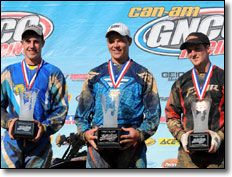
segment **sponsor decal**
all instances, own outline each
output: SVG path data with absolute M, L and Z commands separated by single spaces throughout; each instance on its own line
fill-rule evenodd
M 160 145 L 164 146 L 162 145 L 175 146 L 179 146 L 180 145 L 178 141 L 176 139 L 172 138 L 159 138 L 159 145 Z
M 160 123 L 166 123 L 166 117 L 161 117 L 160 119 Z
M 185 73 L 183 72 L 162 72 L 161 75 L 162 78 L 168 79 L 168 81 L 175 81 L 181 76 Z
M 70 103 L 72 98 L 72 94 L 68 94 L 68 103 Z
M 70 77 L 71 80 L 74 81 L 82 81 L 86 79 L 88 75 L 89 74 L 71 74 Z
M 176 167 L 178 160 L 176 159 L 167 159 L 169 160 L 165 160 L 162 164 L 162 167 L 165 168 L 176 168 Z
M 135 43 L 139 48 L 145 51 L 153 54 L 179 57 L 179 59 L 188 58 L 186 49 L 182 51 L 178 49 L 190 32 L 201 32 L 205 34 L 209 37 L 211 45 L 211 50 L 210 55 L 219 55 L 224 54 L 224 8 L 215 7 L 215 8 L 186 7 L 172 7 L 170 11 L 168 11 L 163 7 L 143 7 L 145 8 L 133 7 L 130 11 L 128 16 L 132 18 L 157 17 L 140 28 L 136 33 L 134 37 Z
M 43 29 L 44 39 L 46 39 L 52 34 L 54 27 L 54 26 L 51 20 L 43 15 L 31 12 L 11 11 L 4 11 L 6 12 L 1 12 L 1 57 L 6 57 L 17 56 L 23 54 L 23 48 L 20 42 L 21 40 L 21 35 L 26 26 L 31 25 L 38 25 L 42 27 Z
M 154 139 L 150 138 L 149 138 L 145 141 L 146 146 L 149 146 L 155 144 L 156 141 Z
M 65 124 L 70 125 L 74 125 L 75 124 L 74 119 L 75 116 L 73 115 L 69 115 L 66 117 Z

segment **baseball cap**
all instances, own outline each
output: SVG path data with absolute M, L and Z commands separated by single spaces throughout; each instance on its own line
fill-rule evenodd
M 131 38 L 130 34 L 130 30 L 129 29 L 125 24 L 121 23 L 115 23 L 113 24 L 109 27 L 105 36 L 107 38 L 109 33 L 113 31 L 118 33 L 123 36 L 127 36 Z
M 35 32 L 37 35 L 42 37 L 43 39 L 43 31 L 42 27 L 34 25 L 29 25 L 31 26 L 27 26 L 24 30 L 22 34 L 22 38 L 23 36 L 26 32 L 31 31 Z
M 190 33 L 183 44 L 180 47 L 181 50 L 186 49 L 188 44 L 205 44 L 210 45 L 210 43 L 209 39 L 205 34 L 198 32 L 192 32 L 194 33 Z

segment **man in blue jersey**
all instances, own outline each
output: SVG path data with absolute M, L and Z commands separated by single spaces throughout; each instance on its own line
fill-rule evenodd
M 194 32 L 189 34 L 185 41 L 180 48 L 182 50 L 186 49 L 188 53 L 188 56 L 194 67 L 183 75 L 173 84 L 169 98 L 165 109 L 167 121 L 167 126 L 172 134 L 180 143 L 178 154 L 178 161 L 177 168 L 224 168 L 225 147 L 224 136 L 224 112 L 225 108 L 224 103 L 224 70 L 212 64 L 209 59 L 210 49 L 210 42 L 208 38 L 205 34 L 198 32 Z M 204 130 L 209 133 L 211 137 L 211 145 L 208 151 L 190 151 L 186 146 L 191 142 L 188 142 L 188 135 L 194 132 L 192 131 L 202 125 L 194 125 L 193 114 L 191 108 L 191 103 L 197 101 L 198 107 L 204 110 L 205 105 L 203 101 L 201 102 L 204 99 L 212 100 L 208 119 L 208 130 Z
M 44 61 L 41 56 L 41 52 L 45 42 L 41 27 L 32 25 L 25 28 L 22 34 L 22 44 L 24 49 L 25 59 L 18 63 L 7 66 L 1 73 L 1 127 L 6 130 L 1 143 L 3 157 L 9 168 L 45 168 L 49 167 L 52 157 L 52 149 L 50 141 L 50 136 L 58 131 L 64 124 L 68 109 L 68 99 L 66 82 L 63 74 L 60 69 Z M 14 137 L 14 129 L 15 123 L 19 118 L 20 111 L 19 90 L 29 91 L 33 89 L 38 89 L 38 95 L 35 102 L 33 117 L 34 122 L 38 128 L 37 136 L 31 139 Z
M 144 67 L 132 60 L 129 56 L 129 47 L 132 42 L 129 29 L 127 26 L 121 23 L 114 23 L 108 29 L 106 35 L 108 48 L 111 55 L 111 59 L 90 71 L 87 78 L 84 83 L 83 86 L 75 116 L 75 121 L 78 129 L 78 133 L 87 143 L 88 148 L 87 159 L 87 168 L 146 168 L 147 164 L 146 157 L 146 146 L 144 141 L 153 135 L 156 131 L 159 124 L 161 111 L 159 98 L 156 84 L 153 75 Z M 120 94 L 120 100 L 118 110 L 118 128 L 121 128 L 122 134 L 120 143 L 123 147 L 119 149 L 99 149 L 96 144 L 97 137 L 96 133 L 99 127 L 102 127 L 103 123 L 103 112 L 101 102 L 101 95 L 103 95 L 107 98 L 111 96 L 112 93 L 116 94 Z

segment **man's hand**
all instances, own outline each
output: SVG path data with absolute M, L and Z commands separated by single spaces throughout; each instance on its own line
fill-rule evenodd
M 206 130 L 205 132 L 209 133 L 211 137 L 211 146 L 208 152 L 211 153 L 215 153 L 217 151 L 221 144 L 221 139 L 219 135 L 215 132 L 210 130 Z
M 95 144 L 94 140 L 97 140 L 97 136 L 95 136 L 95 132 L 97 132 L 98 128 L 98 127 L 93 128 L 95 129 L 91 129 L 85 132 L 84 137 L 85 139 L 94 149 L 99 150 L 97 147 L 96 142 Z
M 119 138 L 123 139 L 120 141 L 120 144 L 126 143 L 126 145 L 119 150 L 124 150 L 128 148 L 132 145 L 134 145 L 137 141 L 138 143 L 139 137 L 139 131 L 135 130 L 137 129 L 131 128 L 126 128 L 122 127 L 122 129 L 121 127 L 122 131 L 126 131 L 130 133 L 127 135 L 123 135 Z
M 17 120 L 19 120 L 19 118 L 16 118 L 12 119 L 9 125 L 8 134 L 9 132 L 9 137 L 13 140 L 18 140 L 18 138 L 14 138 L 13 133 L 14 135 L 14 125 Z
M 34 123 L 38 126 L 38 130 L 37 134 L 35 138 L 30 140 L 31 141 L 37 143 L 35 142 L 39 142 L 38 141 L 42 136 L 44 132 L 42 124 L 38 121 L 37 120 L 33 120 Z
M 189 131 L 185 133 L 181 136 L 181 142 L 185 152 L 189 153 L 191 152 L 187 149 L 188 139 L 189 134 L 193 133 L 193 130 L 192 130 L 190 131 Z

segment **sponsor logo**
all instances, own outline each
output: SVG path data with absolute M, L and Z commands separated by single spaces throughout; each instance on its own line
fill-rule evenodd
M 161 117 L 160 119 L 160 123 L 166 123 L 166 117 Z
M 102 134 L 100 138 L 98 139 L 101 141 L 105 141 L 114 142 L 117 138 L 118 137 L 117 134 Z
M 220 92 L 218 85 L 208 85 L 206 89 L 206 91 L 211 91 Z M 189 88 L 187 92 L 186 97 L 189 97 L 191 95 L 196 95 L 197 94 L 195 88 L 196 87 L 193 87 Z
M 162 72 L 161 76 L 163 76 L 161 77 L 169 80 L 167 81 L 175 81 L 181 76 L 185 73 L 183 72 Z
M 171 8 L 171 11 L 167 11 L 163 8 L 159 9 L 151 8 L 147 7 L 147 8 L 137 8 L 132 9 L 129 13 L 129 17 L 133 18 L 146 17 L 158 17 L 141 27 L 136 33 L 134 39 L 137 46 L 141 49 L 147 52 L 159 55 L 176 56 L 180 59 L 188 57 L 186 50 L 181 51 L 179 48 L 189 33 L 197 31 L 205 34 L 209 37 L 211 45 L 211 50 L 210 55 L 219 55 L 224 54 L 224 8 L 210 8 L 190 7 L 175 7 Z
M 70 77 L 71 80 L 74 81 L 82 81 L 86 79 L 88 75 L 89 74 L 71 74 Z
M 149 138 L 145 141 L 146 146 L 149 146 L 155 144 L 156 141 L 154 139 L 150 138 Z
M 176 168 L 176 167 L 178 160 L 176 159 L 167 159 L 169 160 L 165 160 L 162 164 L 162 167 L 165 168 Z
M 21 12 L 19 11 L 15 12 L 11 12 L 7 11 L 5 12 L 1 12 L 1 57 L 6 57 L 17 56 L 23 54 L 23 48 L 20 42 L 21 40 L 21 35 L 26 26 L 31 25 L 38 25 L 42 27 L 43 29 L 44 39 L 46 39 L 52 34 L 54 27 L 54 26 L 51 20 L 44 16 L 36 13 L 30 12 Z
M 31 130 L 31 126 L 21 125 L 20 124 L 18 128 L 17 126 L 17 131 L 19 131 L 30 132 Z
M 68 94 L 68 103 L 70 103 L 72 98 L 72 94 Z
M 172 138 L 159 138 L 159 145 L 163 145 L 174 146 L 179 146 L 180 145 L 176 139 Z
M 69 115 L 66 117 L 65 124 L 70 125 L 74 125 L 75 124 L 74 117 L 76 116 L 73 115 Z

